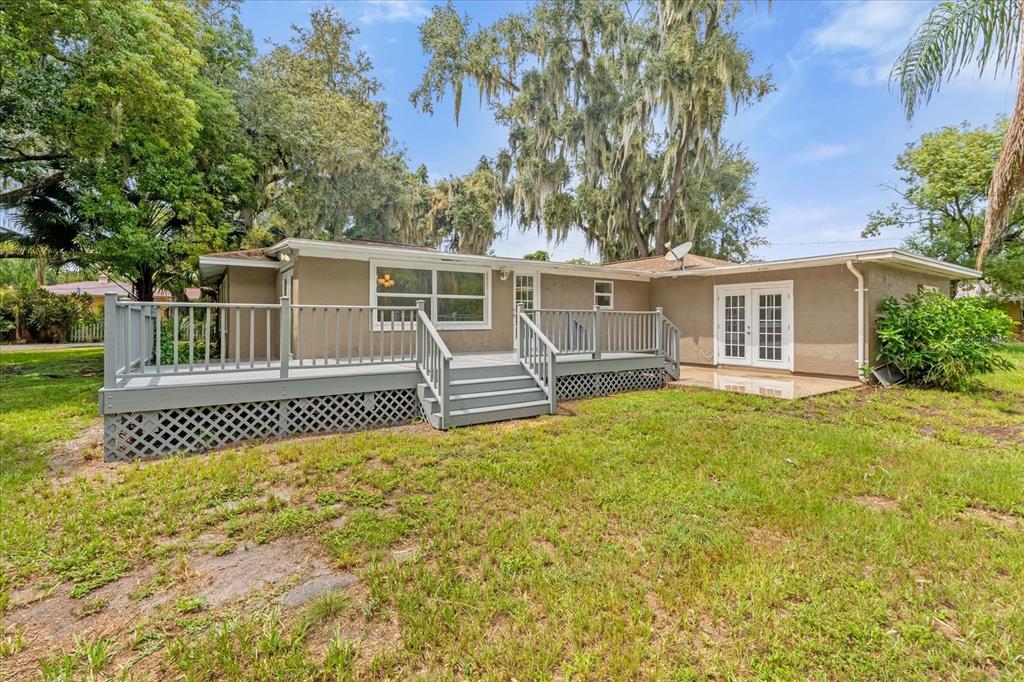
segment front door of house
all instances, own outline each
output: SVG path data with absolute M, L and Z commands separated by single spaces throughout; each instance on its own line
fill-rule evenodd
M 733 285 L 720 285 L 715 287 L 716 319 L 716 364 L 737 365 L 765 368 L 793 369 L 792 282 L 769 282 L 755 284 Z
M 514 290 L 513 311 L 514 317 L 520 303 L 526 311 L 537 307 L 537 274 L 527 274 L 515 273 L 513 285 Z M 518 348 L 518 339 L 519 325 L 515 319 L 513 324 L 514 344 L 513 348 Z

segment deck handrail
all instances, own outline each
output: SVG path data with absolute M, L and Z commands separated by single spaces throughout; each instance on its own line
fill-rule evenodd
M 529 309 L 527 314 L 544 334 L 552 341 L 561 355 L 589 355 L 595 359 L 600 359 L 603 353 L 630 353 L 661 354 L 663 350 L 659 344 L 660 321 L 664 314 L 658 311 L 627 311 L 595 308 L 591 310 L 579 309 Z
M 519 363 L 536 382 L 544 392 L 549 402 L 549 412 L 554 415 L 557 405 L 557 363 L 558 349 L 524 311 L 521 303 L 517 307 L 516 322 L 518 326 L 516 352 Z
M 440 428 L 447 428 L 450 410 L 450 383 L 452 354 L 437 331 L 425 310 L 425 301 L 418 300 L 416 310 L 417 317 L 415 354 L 416 358 L 416 366 L 423 378 L 427 387 L 440 406 Z
M 111 389 L 140 374 L 232 373 L 278 369 L 282 379 L 288 377 L 290 367 L 414 362 L 415 356 L 416 307 L 408 306 L 291 305 L 288 297 L 282 297 L 279 303 L 249 303 L 130 301 L 109 293 L 105 298 L 104 343 L 105 347 L 104 386 Z
M 665 316 L 660 306 L 657 310 L 661 318 L 661 329 L 659 341 L 661 352 L 666 362 L 666 371 L 674 380 L 678 380 L 680 376 L 680 349 L 681 333 L 678 327 Z

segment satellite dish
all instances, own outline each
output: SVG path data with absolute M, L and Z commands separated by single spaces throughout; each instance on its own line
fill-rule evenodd
M 681 267 L 685 255 L 691 251 L 693 245 L 692 242 L 685 242 L 673 248 L 669 248 L 668 252 L 664 255 L 667 261 L 678 261 Z M 666 244 L 666 248 L 670 245 Z

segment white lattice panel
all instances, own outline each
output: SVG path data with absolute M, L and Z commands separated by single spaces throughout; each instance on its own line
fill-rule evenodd
M 116 414 L 105 417 L 104 432 L 104 458 L 108 461 L 145 459 L 176 452 L 199 452 L 242 441 L 292 435 L 352 431 L 407 423 L 420 416 L 420 406 L 414 389 L 399 390 L 294 399 Z
M 407 423 L 420 415 L 420 403 L 414 390 L 397 390 L 369 393 L 360 393 L 332 396 L 315 397 L 290 401 L 287 419 L 287 430 L 289 434 L 310 433 L 345 432 Z
M 602 373 L 570 375 L 558 377 L 558 396 L 560 400 L 570 400 L 607 395 L 622 392 L 662 388 L 666 380 L 665 371 L 658 369 L 644 369 Z

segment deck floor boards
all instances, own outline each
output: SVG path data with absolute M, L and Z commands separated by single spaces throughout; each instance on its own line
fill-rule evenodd
M 280 379 L 279 362 L 273 361 L 270 368 L 236 371 L 221 371 L 213 368 L 209 371 L 189 371 L 186 365 L 181 372 L 173 373 L 165 364 L 162 373 L 157 374 L 154 367 L 147 366 L 145 372 L 133 375 L 119 385 L 118 389 L 153 389 L 167 387 L 198 386 L 229 383 L 236 384 L 251 382 L 272 381 Z M 385 363 L 356 362 L 336 364 L 332 361 L 328 364 L 312 364 L 307 360 L 301 366 L 293 360 L 289 369 L 289 379 L 371 376 L 416 372 L 415 362 Z M 504 352 L 466 353 L 454 354 L 451 366 L 453 370 L 504 365 L 514 365 L 518 363 L 515 352 L 510 351 Z M 602 353 L 602 359 L 611 360 L 652 357 L 647 353 Z M 590 355 L 565 355 L 558 358 L 559 363 L 590 361 Z

